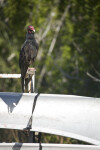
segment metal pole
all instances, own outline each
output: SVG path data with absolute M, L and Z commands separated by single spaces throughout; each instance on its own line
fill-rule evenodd
M 35 91 L 35 71 L 34 74 L 32 77 L 31 86 L 31 90 L 33 94 Z
M 28 72 L 29 76 L 31 75 L 32 76 L 31 79 L 28 84 L 28 92 L 30 93 L 34 93 L 35 91 L 35 71 L 37 71 L 33 68 L 29 68 Z M 35 132 L 34 131 L 30 131 L 29 134 L 28 142 L 31 143 L 35 143 Z
M 30 93 L 34 93 L 35 91 L 35 70 L 36 72 L 35 68 L 28 68 L 27 74 L 26 77 L 27 75 L 29 80 L 30 78 L 30 80 L 28 84 L 28 92 Z

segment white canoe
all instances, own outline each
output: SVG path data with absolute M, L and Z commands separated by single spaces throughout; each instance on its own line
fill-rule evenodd
M 13 93 L 0 93 L 0 128 L 2 128 L 17 129 L 22 130 L 28 127 L 29 127 L 30 119 L 32 114 L 32 126 L 31 131 L 35 131 L 47 133 L 69 137 L 77 139 L 98 145 L 100 144 L 100 98 L 94 98 L 78 96 L 68 95 L 45 94 L 39 94 L 35 93 L 31 94 Z M 32 108 L 33 110 L 33 116 L 32 113 Z

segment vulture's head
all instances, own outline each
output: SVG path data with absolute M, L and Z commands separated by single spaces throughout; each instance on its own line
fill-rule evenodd
M 27 31 L 28 29 L 28 33 L 34 33 L 35 31 L 34 27 L 32 26 L 28 26 Z

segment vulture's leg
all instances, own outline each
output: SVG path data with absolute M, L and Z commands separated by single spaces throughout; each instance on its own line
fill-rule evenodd
M 23 77 L 21 78 L 22 84 L 22 91 L 24 94 L 25 86 L 25 82 L 24 84 L 25 81 Z

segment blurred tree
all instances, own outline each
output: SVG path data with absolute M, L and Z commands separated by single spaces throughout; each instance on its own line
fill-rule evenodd
M 27 28 L 28 25 L 33 25 L 36 30 L 36 34 L 35 34 L 39 44 L 39 50 L 38 54 L 37 59 L 34 65 L 37 71 L 36 74 L 36 92 L 50 93 L 67 94 L 72 94 L 88 96 L 96 97 L 100 97 L 100 59 L 99 60 L 100 52 L 100 28 L 100 1 L 96 0 L 79 0 L 52 0 L 54 1 L 48 0 L 36 0 L 38 1 L 33 0 L 29 1 L 30 0 L 1 0 L 0 3 L 0 73 L 20 73 L 18 59 L 19 61 L 19 52 L 24 41 Z M 21 92 L 21 87 L 20 80 L 12 79 L 0 79 L 0 91 Z M 21 134 L 23 138 L 26 135 L 12 130 L 8 141 L 14 140 L 19 142 L 20 140 L 19 135 Z M 0 134 L 8 134 L 10 131 L 5 130 L 0 130 Z M 52 140 L 49 141 L 61 141 L 56 138 L 52 136 Z M 0 141 L 6 141 L 5 137 L 0 137 Z M 11 134 L 16 135 L 13 140 Z M 74 141 L 68 139 L 68 143 Z M 24 138 L 24 142 L 27 140 Z

